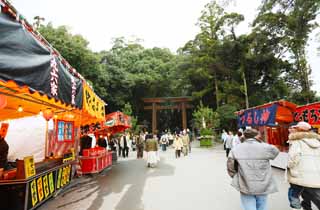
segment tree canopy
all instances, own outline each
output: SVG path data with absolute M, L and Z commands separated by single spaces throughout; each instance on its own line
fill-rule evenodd
M 218 117 L 222 127 L 230 127 L 230 121 L 234 121 L 234 111 L 272 101 L 284 99 L 300 104 L 304 104 L 318 100 L 312 88 L 312 82 L 310 76 L 312 70 L 306 58 L 306 50 L 308 39 L 315 28 L 319 27 L 316 19 L 320 9 L 320 0 L 261 0 L 261 5 L 252 24 L 252 30 L 246 34 L 236 34 L 236 27 L 245 19 L 242 14 L 226 12 L 216 1 L 212 1 L 205 6 L 199 17 L 197 25 L 200 30 L 193 39 L 184 44 L 175 54 L 168 49 L 155 47 L 150 49 L 143 46 L 140 40 L 128 40 L 123 37 L 114 38 L 112 48 L 99 52 L 94 52 L 88 48 L 88 41 L 80 35 L 72 35 L 66 26 L 62 26 L 55 28 L 50 24 L 46 25 L 39 25 L 39 31 L 62 55 L 68 62 L 92 84 L 95 90 L 108 104 L 108 112 L 126 109 L 129 103 L 132 109 L 132 115 L 137 117 L 139 125 L 144 121 L 150 121 L 151 113 L 143 110 L 143 104 L 141 98 L 150 97 L 193 96 L 195 108 L 202 101 L 204 106 L 213 109 Z M 179 111 L 162 111 L 159 121 L 167 126 L 180 126 L 180 117 Z

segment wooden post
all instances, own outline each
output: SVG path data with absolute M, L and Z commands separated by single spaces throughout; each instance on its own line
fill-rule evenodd
M 157 115 L 156 104 L 154 101 L 152 104 L 152 132 L 154 135 L 157 129 Z
M 187 129 L 187 121 L 186 110 L 186 106 L 185 102 L 181 102 L 182 116 L 182 127 L 183 129 Z

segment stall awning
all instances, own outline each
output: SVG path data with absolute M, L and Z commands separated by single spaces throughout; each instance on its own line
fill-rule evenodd
M 74 75 L 63 61 L 55 53 L 42 43 L 19 22 L 14 19 L 9 15 L 5 13 L 0 13 L 0 80 L 4 83 L 12 81 L 18 86 L 25 88 L 25 86 L 29 88 L 28 92 L 37 92 L 61 102 L 82 109 L 82 83 L 81 79 Z
M 61 119 L 76 121 L 82 125 L 103 121 L 105 114 L 104 108 L 105 104 L 94 92 L 87 84 L 83 77 L 73 68 L 69 64 L 59 53 L 20 15 L 11 4 L 4 0 L 0 0 L 0 98 L 6 101 L 6 105 L 0 108 L 0 116 L 1 120 L 19 118 L 38 114 L 45 109 L 51 109 Z M 23 111 L 17 111 L 19 107 L 22 107 Z
M 126 129 L 131 128 L 131 117 L 122 113 L 122 112 L 117 111 L 119 112 L 114 112 L 109 114 L 105 116 L 105 120 L 101 128 L 101 131 L 105 131 L 112 134 L 125 131 Z
M 297 107 L 294 114 L 294 121 L 296 122 L 303 121 L 307 122 L 312 125 L 317 127 L 320 126 L 320 102 L 316 102 L 316 103 L 309 104 Z
M 245 110 L 238 111 L 236 114 L 238 115 L 238 126 L 240 127 L 251 126 L 265 126 L 263 125 L 273 126 L 277 124 L 275 123 L 289 123 L 293 121 L 293 113 L 296 107 L 296 105 L 290 102 L 283 100 L 279 100 L 281 101 L 277 101 L 250 108 Z
M 84 82 L 83 87 L 83 112 L 82 121 L 81 125 L 87 125 L 98 122 L 104 121 L 105 117 L 105 102 L 96 95 L 92 89 L 88 84 Z

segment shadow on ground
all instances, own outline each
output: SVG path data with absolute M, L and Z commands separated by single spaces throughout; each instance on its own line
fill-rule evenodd
M 113 166 L 110 170 L 106 170 L 96 175 L 90 176 L 92 177 L 87 176 L 78 181 L 78 184 L 65 191 L 64 193 L 59 196 L 64 197 L 68 197 L 73 196 L 70 194 L 75 194 L 80 195 L 73 199 L 67 198 L 64 202 L 60 202 L 55 208 L 61 210 L 66 209 L 70 209 L 69 207 L 74 204 L 84 202 L 90 202 L 91 204 L 87 210 L 98 210 L 103 206 L 104 198 L 113 193 L 118 194 L 123 192 L 123 195 L 114 208 L 116 210 L 126 210 L 131 209 L 140 210 L 144 210 L 144 206 L 142 200 L 143 191 L 147 180 L 151 178 L 165 176 L 173 176 L 175 169 L 172 165 L 167 164 L 164 160 L 161 160 L 156 168 L 146 168 L 146 161 L 141 159 L 132 159 L 130 160 L 123 160 Z M 97 194 L 93 200 L 86 201 L 92 194 Z

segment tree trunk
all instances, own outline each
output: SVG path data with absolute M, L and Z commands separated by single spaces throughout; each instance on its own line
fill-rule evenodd
M 214 81 L 215 85 L 214 83 L 215 87 L 215 92 L 216 100 L 216 104 L 217 108 L 216 106 L 217 110 L 219 107 L 219 93 L 218 84 L 217 75 L 215 71 L 214 72 Z
M 244 70 L 242 67 L 242 76 L 244 88 L 244 92 L 246 105 L 246 109 L 250 108 L 249 107 L 248 92 L 247 88 L 247 84 Z

